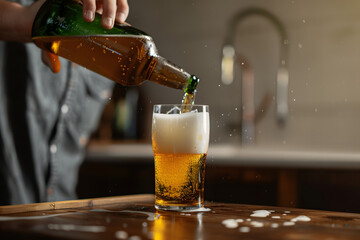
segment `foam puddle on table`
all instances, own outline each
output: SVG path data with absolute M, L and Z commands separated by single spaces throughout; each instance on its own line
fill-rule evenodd
M 252 212 L 254 213 L 249 216 L 253 217 L 266 217 L 270 215 L 271 213 L 270 211 L 266 210 L 257 210 Z
M 201 208 L 197 208 L 188 210 L 184 210 L 178 211 L 184 213 L 199 212 L 208 212 L 212 210 L 210 208 L 206 208 L 202 207 Z
M 253 220 L 250 218 L 246 218 L 245 220 L 241 219 L 226 219 L 221 222 L 226 228 L 233 229 L 239 228 L 239 232 L 246 233 L 250 232 L 252 228 L 259 228 L 266 227 L 277 228 L 281 226 L 289 227 L 294 225 L 298 222 L 307 222 L 312 220 L 309 217 L 302 215 L 296 217 L 291 219 L 292 220 L 287 220 L 283 222 L 278 222 L 281 218 L 280 215 L 286 216 L 287 214 L 292 213 L 289 211 L 277 212 L 273 210 L 254 210 L 250 215 L 250 217 L 257 218 L 265 218 L 269 217 L 277 222 L 257 221 Z
M 51 230 L 66 231 L 88 232 L 94 233 L 105 232 L 106 228 L 103 226 L 86 226 L 82 225 L 66 224 L 56 224 L 50 223 L 46 226 Z M 36 216 L 21 216 L 17 217 L 13 216 L 0 216 L 0 221 L 11 221 L 30 220 L 38 220 L 57 217 L 59 216 L 63 216 L 77 214 L 84 214 L 81 212 L 65 212 L 67 213 L 52 214 Z
M 53 230 L 69 231 L 88 232 L 97 233 L 101 232 L 105 232 L 106 230 L 105 226 L 86 226 L 82 225 L 66 224 L 48 224 L 48 229 Z
M 119 211 L 114 210 L 98 209 L 93 209 L 88 212 L 101 212 L 118 213 L 133 213 L 145 215 L 147 216 L 147 220 L 150 221 L 154 221 L 155 217 L 156 217 L 157 213 L 146 212 L 144 211 L 127 210 L 117 210 Z
M 147 216 L 146 220 L 150 221 L 154 221 L 160 218 L 160 213 L 155 213 L 142 211 L 130 210 L 118 210 L 96 209 L 92 209 L 85 212 L 84 211 L 76 212 L 69 212 L 54 214 L 43 215 L 37 216 L 0 216 L 0 221 L 5 221 L 28 220 L 38 220 L 57 217 L 62 216 L 78 214 L 84 214 L 104 212 L 107 213 L 122 213 L 139 214 Z M 106 232 L 107 230 L 105 226 L 87 225 L 64 224 L 62 223 L 49 223 L 46 225 L 49 230 L 60 231 L 71 231 L 78 232 L 99 233 Z M 134 235 L 130 236 L 125 230 L 119 230 L 114 233 L 114 237 L 117 239 L 141 240 L 141 237 Z M 146 230 L 146 234 L 149 239 L 153 239 L 152 232 L 147 232 L 148 223 L 146 221 L 142 223 L 142 227 L 143 231 Z M 109 217 L 105 219 L 108 221 Z M 202 214 L 201 212 L 196 214 Z
M 120 231 L 115 232 L 115 238 L 120 239 L 136 240 L 141 240 L 141 237 L 140 237 L 136 235 L 132 236 L 128 236 L 130 235 L 125 231 L 120 230 Z
M 9 221 L 26 220 L 34 220 L 50 218 L 60 216 L 68 215 L 73 214 L 77 214 L 77 212 L 66 212 L 68 213 L 51 214 L 47 215 L 33 216 L 21 216 L 17 217 L 13 216 L 0 216 L 0 221 Z
M 302 221 L 303 221 L 307 222 L 312 220 L 308 217 L 303 215 L 301 215 L 296 217 L 290 220 L 293 222 Z
M 236 228 L 240 225 L 238 224 L 244 222 L 244 220 L 242 219 L 225 219 L 227 220 L 223 220 L 222 223 L 224 225 L 226 226 L 224 227 L 231 228 Z

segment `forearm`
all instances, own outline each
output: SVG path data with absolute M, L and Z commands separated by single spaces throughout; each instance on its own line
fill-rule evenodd
M 32 23 L 39 8 L 44 1 L 45 0 L 39 0 L 29 7 L 25 7 L 17 3 L 7 1 L 3 0 L 0 0 L 0 40 L 11 41 L 16 41 L 27 42 L 31 41 L 31 33 Z
M 28 34 L 23 30 L 24 26 L 22 26 L 22 21 L 20 20 L 24 17 L 22 15 L 24 11 L 24 7 L 19 4 L 2 0 L 0 0 L 0 40 L 15 41 L 27 41 L 29 36 L 25 36 Z

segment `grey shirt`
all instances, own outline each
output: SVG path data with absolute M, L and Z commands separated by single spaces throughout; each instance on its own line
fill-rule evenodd
M 0 41 L 0 205 L 15 204 L 74 199 L 77 180 L 78 170 L 84 156 L 86 144 L 91 133 L 97 125 L 103 106 L 109 99 L 113 83 L 81 67 L 61 59 L 62 69 L 59 74 L 54 74 L 41 62 L 41 51 L 32 43 L 20 43 Z M 23 4 L 27 5 L 32 1 L 21 0 Z

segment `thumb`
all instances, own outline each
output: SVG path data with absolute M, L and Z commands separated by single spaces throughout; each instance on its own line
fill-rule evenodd
M 42 50 L 42 60 L 45 64 L 46 65 L 50 68 L 53 73 L 57 73 L 60 72 L 61 68 L 61 64 L 58 56 L 54 54 L 44 50 Z

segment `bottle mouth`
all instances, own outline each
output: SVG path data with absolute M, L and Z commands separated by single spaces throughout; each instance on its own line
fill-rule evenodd
M 196 90 L 196 88 L 200 80 L 200 79 L 195 76 L 196 75 L 191 75 L 190 79 L 189 80 L 188 84 L 184 91 L 185 92 L 189 94 L 193 94 Z

